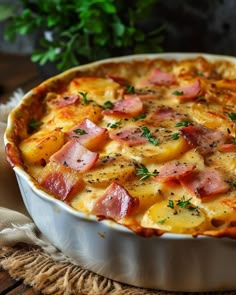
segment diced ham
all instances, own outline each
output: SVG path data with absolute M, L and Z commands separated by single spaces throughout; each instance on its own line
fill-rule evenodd
M 143 109 L 143 104 L 139 97 L 136 95 L 129 95 L 129 98 L 119 101 L 115 102 L 112 109 L 102 111 L 104 115 L 121 116 L 127 116 L 131 117 L 136 116 L 142 113 Z
M 181 177 L 183 177 L 187 175 L 192 172 L 195 168 L 196 166 L 192 164 L 182 163 L 175 161 L 173 161 L 166 164 L 160 168 L 158 176 L 155 178 L 157 181 L 164 182 L 173 180 L 177 180 Z
M 225 153 L 230 152 L 236 152 L 236 144 L 230 143 L 226 143 L 224 144 L 220 147 L 220 151 L 221 151 Z
M 201 125 L 193 125 L 195 126 L 191 126 L 185 127 L 181 129 L 181 133 L 184 138 L 191 147 L 196 148 L 197 148 L 198 152 L 203 155 L 206 155 L 213 152 L 219 148 L 224 142 L 225 141 L 225 137 L 224 133 L 218 130 L 216 130 L 210 129 Z
M 84 119 L 81 123 L 72 128 L 67 134 L 70 138 L 75 138 L 79 143 L 87 148 L 91 148 L 90 147 L 95 145 L 99 145 L 99 143 L 105 140 L 107 132 L 107 129 L 103 128 L 102 128 L 98 126 L 88 119 Z
M 142 144 L 147 142 L 146 138 L 141 136 L 141 135 L 143 132 L 140 128 L 134 127 L 130 127 L 115 132 L 111 132 L 109 135 L 111 139 L 118 141 L 125 144 L 129 146 L 134 146 Z
M 131 215 L 138 207 L 139 203 L 139 199 L 131 196 L 127 190 L 117 183 L 115 182 L 108 187 L 104 193 L 104 195 L 97 199 L 92 209 L 92 213 L 96 215 L 101 218 L 111 219 L 118 221 Z
M 227 192 L 229 189 L 229 184 L 226 183 L 221 173 L 217 170 L 213 168 L 207 168 L 202 171 L 195 172 L 180 178 L 181 183 L 193 194 L 201 198 L 204 197 Z
M 54 161 L 61 164 L 69 167 L 77 171 L 82 172 L 86 172 L 90 170 L 95 164 L 98 158 L 98 153 L 92 152 L 88 150 L 88 149 L 84 147 L 75 139 L 72 139 L 66 143 L 59 151 L 55 153 L 50 157 L 50 161 Z
M 38 180 L 41 185 L 50 192 L 57 198 L 63 201 L 69 201 L 71 197 L 73 197 L 80 189 L 83 185 L 82 179 L 77 172 L 69 168 L 57 163 L 53 162 L 49 162 L 42 171 Z
M 177 111 L 170 107 L 164 106 L 165 107 L 161 107 L 156 110 L 152 117 L 152 119 L 160 121 L 167 120 L 171 120 L 178 121 L 185 120 L 188 118 L 183 114 L 177 112 Z
M 75 103 L 76 102 L 80 99 L 80 96 L 78 95 L 63 95 L 65 96 L 61 96 L 60 99 L 56 99 L 54 102 L 54 103 L 57 108 L 61 108 Z
M 203 94 L 199 80 L 195 80 L 195 82 L 191 84 L 176 88 L 175 90 L 171 90 L 172 95 L 176 97 L 178 100 L 183 101 L 187 100 L 191 100 L 198 97 Z
M 157 68 L 155 68 L 145 80 L 141 81 L 140 85 L 141 84 L 143 86 L 147 86 L 151 84 L 155 85 L 166 86 L 172 85 L 176 83 L 176 79 L 175 78 L 172 74 L 161 70 Z

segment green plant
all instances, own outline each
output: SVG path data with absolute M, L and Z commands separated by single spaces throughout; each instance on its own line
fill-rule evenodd
M 39 45 L 32 54 L 32 61 L 39 63 L 41 65 L 51 62 L 56 63 L 59 70 L 63 70 L 79 64 L 103 58 L 127 54 L 153 52 L 158 52 L 162 51 L 163 34 L 163 28 L 160 24 L 156 25 L 156 8 L 158 0 L 70 0 L 18 0 L 22 8 L 21 13 L 14 16 L 8 11 L 9 16 L 5 32 L 5 36 L 7 40 L 14 40 L 17 34 L 25 35 L 37 32 L 49 31 L 52 38 L 46 38 L 43 34 L 39 39 Z

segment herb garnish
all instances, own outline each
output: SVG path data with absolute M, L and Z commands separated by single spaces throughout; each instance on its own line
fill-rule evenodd
M 184 94 L 184 93 L 185 92 L 176 90 L 172 92 L 172 95 L 180 96 Z
M 73 132 L 75 132 L 76 134 L 83 135 L 88 133 L 84 130 L 82 129 L 81 129 L 78 128 L 78 129 L 73 130 Z
M 200 76 L 204 76 L 204 73 L 202 72 L 197 72 L 197 75 Z
M 170 199 L 169 198 L 167 207 L 168 207 L 175 210 L 174 213 L 174 214 L 178 214 L 179 213 L 176 207 L 178 206 L 180 208 L 185 208 L 191 211 L 195 211 L 193 212 L 197 215 L 201 214 L 197 206 L 192 205 L 190 201 L 191 201 L 192 198 L 187 199 L 186 200 L 184 195 L 182 198 L 174 202 L 174 201 Z
M 181 208 L 185 208 L 187 206 L 191 204 L 191 202 L 190 202 L 192 198 L 190 198 L 186 200 L 184 196 L 183 195 L 182 199 L 178 200 L 176 204 L 177 205 Z
M 158 144 L 159 140 L 152 137 L 150 130 L 149 131 L 148 127 L 144 126 L 140 128 L 143 130 L 143 134 L 142 132 L 141 137 L 145 137 L 148 141 L 149 142 L 155 146 Z
M 170 209 L 174 209 L 174 201 L 170 199 L 169 198 L 167 207 L 172 208 Z
M 236 120 L 236 113 L 229 113 L 228 116 L 231 120 Z
M 137 121 L 141 119 L 142 119 L 146 118 L 146 114 L 141 114 L 137 116 L 132 119 L 132 121 L 136 122 Z
M 171 135 L 173 136 L 171 136 L 173 140 L 178 140 L 179 138 L 179 133 L 178 132 L 173 134 Z
M 114 104 L 110 101 L 106 101 L 103 106 L 105 110 L 109 110 L 113 108 L 114 106 Z
M 233 182 L 232 180 L 232 184 L 235 188 L 236 186 L 236 180 L 234 180 Z
M 142 163 L 140 166 L 136 168 L 137 174 L 136 172 L 137 177 L 138 175 L 142 175 L 142 177 L 138 180 L 140 181 L 145 180 L 150 177 L 155 176 L 157 176 L 159 172 L 155 170 L 153 172 L 149 172 L 149 171 Z
M 82 96 L 82 100 L 84 104 L 90 104 L 88 103 L 92 102 L 92 100 L 88 100 L 87 95 L 89 94 L 86 92 L 80 92 L 78 93 Z
M 120 121 L 116 121 L 115 123 L 111 124 L 109 122 L 108 127 L 109 127 L 113 129 L 114 129 L 118 128 L 121 124 L 122 120 L 118 120 Z
M 40 127 L 43 123 L 39 121 L 37 121 L 33 118 L 32 117 L 28 123 L 28 127 L 33 131 L 39 128 L 39 125 Z
M 129 94 L 134 94 L 135 93 L 135 89 L 133 85 L 126 85 L 126 93 Z
M 163 224 L 167 221 L 168 218 L 164 218 L 164 219 L 157 221 L 157 223 L 162 225 Z
M 192 125 L 192 123 L 186 120 L 182 121 L 181 121 L 176 124 L 175 127 L 183 127 L 181 126 L 187 127 L 191 125 Z

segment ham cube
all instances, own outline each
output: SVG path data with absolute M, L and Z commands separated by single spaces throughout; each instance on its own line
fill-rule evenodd
M 80 144 L 76 139 L 72 139 L 64 145 L 59 151 L 55 153 L 50 157 L 50 161 L 53 161 L 65 166 L 73 169 L 80 172 L 86 172 L 90 170 L 95 164 L 98 158 L 98 153 L 92 152 L 87 149 Z
M 127 190 L 117 183 L 113 182 L 106 190 L 103 196 L 97 199 L 92 209 L 92 213 L 102 218 L 106 219 L 110 219 L 118 221 L 131 215 L 137 208 L 139 204 L 139 199 L 131 196 Z

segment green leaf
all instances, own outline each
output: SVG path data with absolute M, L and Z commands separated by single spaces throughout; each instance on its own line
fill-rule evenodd
M 0 7 L 0 21 L 4 21 L 8 19 L 9 18 L 14 16 L 16 12 L 15 11 L 15 7 L 13 5 L 7 4 L 1 4 Z
M 231 120 L 236 120 L 236 113 L 229 113 L 228 116 Z

